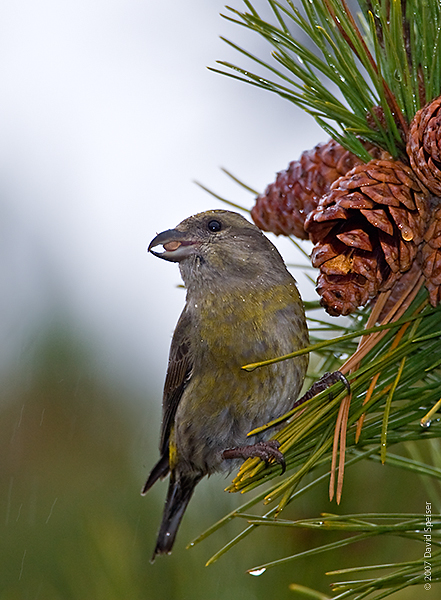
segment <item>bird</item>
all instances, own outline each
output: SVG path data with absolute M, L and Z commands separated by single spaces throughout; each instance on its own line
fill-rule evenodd
M 159 444 L 160 458 L 151 471 L 141 493 L 145 495 L 157 480 L 170 476 L 163 515 L 151 561 L 159 554 L 170 554 L 181 520 L 196 486 L 202 478 L 217 472 L 229 473 L 248 457 L 258 456 L 267 462 L 276 461 L 285 466 L 278 442 L 268 439 L 268 432 L 248 437 L 248 432 L 281 416 L 292 408 L 302 387 L 308 364 L 307 354 L 250 371 L 241 368 L 246 364 L 280 356 L 306 347 L 309 339 L 303 304 L 294 280 L 276 247 L 256 226 L 236 212 L 218 209 L 205 211 L 187 218 L 174 228 L 158 234 L 150 243 L 148 249 L 153 255 L 170 262 L 177 262 L 186 291 L 186 301 L 172 338 L 163 394 L 161 431 Z

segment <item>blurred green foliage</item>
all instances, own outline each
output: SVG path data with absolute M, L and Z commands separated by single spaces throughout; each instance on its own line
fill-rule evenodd
M 329 593 L 329 580 L 324 572 L 354 565 L 420 558 L 420 545 L 388 539 L 382 544 L 368 542 L 310 559 L 306 558 L 256 577 L 246 574 L 246 569 L 263 562 L 333 541 L 333 534 L 306 530 L 275 531 L 271 528 L 260 528 L 210 568 L 204 566 L 207 559 L 231 538 L 239 524 L 233 523 L 195 548 L 186 551 L 185 546 L 206 528 L 242 502 L 244 497 L 221 492 L 228 482 L 221 477 L 214 477 L 200 485 L 186 515 L 172 556 L 158 558 L 154 566 L 149 563 L 165 495 L 165 483 L 143 499 L 139 493 L 145 476 L 157 457 L 160 399 L 139 399 L 129 386 L 116 388 L 102 377 L 94 367 L 93 356 L 72 336 L 56 328 L 37 342 L 14 375 L 15 382 L 0 406 L 0 600 L 141 600 L 228 599 L 253 600 L 298 597 L 287 587 L 294 582 Z M 427 498 L 424 486 L 409 474 L 387 466 L 365 463 L 347 471 L 341 507 L 329 503 L 327 482 L 283 512 L 284 518 L 305 518 L 318 516 L 322 511 L 338 513 L 369 511 L 424 512 Z M 411 589 L 393 596 L 400 600 L 413 598 Z M 424 592 L 426 600 L 436 598 L 431 592 Z

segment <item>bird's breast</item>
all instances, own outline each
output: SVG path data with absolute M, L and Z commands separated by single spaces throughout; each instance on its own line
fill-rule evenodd
M 295 286 L 282 285 L 268 289 L 253 288 L 242 290 L 207 294 L 204 298 L 195 301 L 189 308 L 192 312 L 193 329 L 192 334 L 195 360 L 211 362 L 221 368 L 225 363 L 229 368 L 272 357 L 295 350 L 307 344 L 307 332 L 303 308 Z

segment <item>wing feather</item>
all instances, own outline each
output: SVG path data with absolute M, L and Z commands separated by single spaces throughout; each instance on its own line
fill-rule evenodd
M 185 308 L 181 315 L 174 332 L 171 344 L 168 367 L 164 386 L 163 401 L 163 413 L 160 444 L 160 450 L 162 454 L 168 453 L 168 448 L 170 433 L 181 397 L 190 379 L 193 366 L 192 354 L 190 344 L 190 333 L 192 325 L 190 315 Z

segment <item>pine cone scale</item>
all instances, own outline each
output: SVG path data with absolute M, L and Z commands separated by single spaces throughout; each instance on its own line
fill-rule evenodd
M 384 209 L 376 208 L 378 209 L 366 210 L 360 210 L 361 214 L 365 217 L 370 224 L 380 229 L 389 235 L 393 235 L 394 230 L 392 225 Z
M 375 206 L 375 202 L 366 196 L 366 195 L 359 192 L 354 192 L 354 193 L 343 195 L 339 201 L 339 205 L 343 208 L 348 209 L 360 210 L 365 209 L 373 209 Z
M 399 206 L 400 204 L 399 199 L 392 195 L 391 189 L 389 185 L 385 183 L 381 183 L 377 184 L 374 184 L 370 186 L 364 186 L 360 187 L 362 193 L 371 198 L 374 203 L 379 203 L 388 205 L 393 206 Z
M 376 285 L 376 281 L 379 275 L 378 270 L 378 257 L 372 253 L 370 256 L 362 255 L 356 255 L 353 260 L 353 267 L 354 271 L 358 273 L 366 279 L 372 286 L 372 290 L 374 290 Z
M 323 263 L 328 261 L 338 255 L 338 252 L 331 243 L 325 243 L 314 249 L 311 255 L 312 264 L 318 269 Z
M 438 97 L 417 112 L 412 121 L 409 130 L 407 144 L 407 152 L 412 168 L 422 183 L 435 195 L 441 195 L 441 163 L 440 149 L 441 131 L 440 127 L 441 121 L 441 97 Z
M 317 222 L 326 222 L 332 220 L 336 220 L 341 219 L 346 220 L 349 216 L 348 211 L 340 206 L 334 206 L 329 207 L 325 208 L 317 212 Z
M 422 140 L 424 149 L 430 154 L 431 159 L 436 166 L 436 168 L 439 168 L 439 164 L 441 161 L 441 156 L 438 145 L 439 141 L 438 140 L 441 122 L 441 117 L 439 111 L 436 115 L 431 118 L 426 129 L 423 134 Z
M 416 249 L 414 246 L 413 248 L 406 244 L 402 241 L 400 241 L 399 249 L 400 259 L 400 267 L 401 271 L 406 272 L 411 266 L 416 255 Z
M 383 252 L 385 261 L 393 273 L 399 272 L 399 250 L 396 241 L 393 236 L 389 236 L 380 230 L 379 233 L 379 240 L 381 248 Z
M 389 189 L 392 196 L 398 200 L 398 207 L 400 203 L 404 205 L 407 209 L 411 211 L 417 209 L 414 199 L 410 193 L 407 193 L 407 188 L 412 189 L 406 184 L 404 184 L 404 190 L 402 185 L 389 184 Z M 415 191 L 419 191 L 418 187 Z
M 353 229 L 350 231 L 337 234 L 336 237 L 348 247 L 353 247 L 368 251 L 372 251 L 372 246 L 371 241 L 368 234 L 364 230 L 360 229 Z
M 423 241 L 421 245 L 421 249 L 422 271 L 426 281 L 426 286 L 428 290 L 430 303 L 435 307 L 441 300 L 441 205 L 433 213 L 428 227 L 424 235 Z
M 330 189 L 348 190 L 352 190 L 361 188 L 364 186 L 369 186 L 376 182 L 369 176 L 369 175 L 366 171 L 354 172 L 350 178 L 345 178 L 337 180 Z
M 351 256 L 346 256 L 341 254 L 325 262 L 323 267 L 322 272 L 327 275 L 339 276 L 340 275 L 347 275 L 351 271 L 352 267 L 352 263 Z
M 365 165 L 358 165 L 332 185 L 328 194 L 321 199 L 319 205 L 308 217 L 305 226 L 317 248 L 335 238 L 341 243 L 340 256 L 331 257 L 329 265 L 325 254 L 315 250 L 313 255 L 321 257 L 319 268 L 321 272 L 317 289 L 322 298 L 322 303 L 330 314 L 347 314 L 377 295 L 379 291 L 391 288 L 403 274 L 411 268 L 426 226 L 429 201 L 428 192 L 418 181 L 409 167 L 399 161 L 374 159 Z M 321 236 L 327 220 L 329 227 L 326 231 L 326 240 Z
M 415 235 L 419 235 L 419 232 L 412 229 L 409 222 L 409 213 L 406 209 L 402 208 L 398 208 L 390 206 L 389 208 L 389 212 L 398 228 L 403 239 L 408 242 L 413 240 Z
M 375 161 L 375 165 L 370 169 L 367 165 L 366 171 L 372 178 L 375 181 L 379 181 L 383 183 L 390 184 L 388 183 L 397 184 L 401 184 L 400 180 L 396 174 L 395 170 L 390 166 L 392 163 L 389 161 Z

